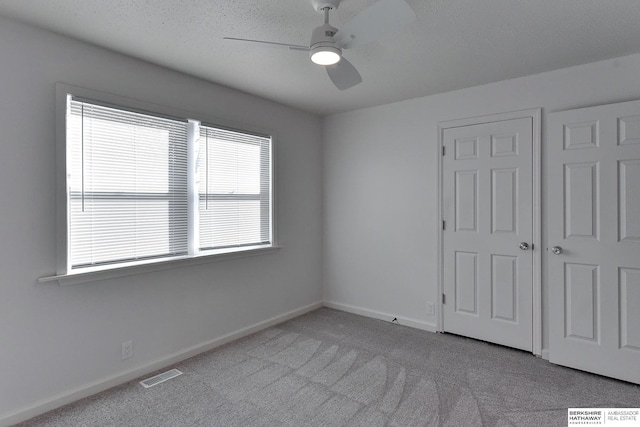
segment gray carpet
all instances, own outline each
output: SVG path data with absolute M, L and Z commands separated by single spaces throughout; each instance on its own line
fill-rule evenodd
M 134 381 L 27 421 L 22 426 L 364 426 L 567 426 L 567 407 L 640 407 L 640 386 L 556 366 L 527 353 L 452 335 L 430 333 L 329 309 L 321 309 L 175 365 L 185 374 L 146 390 Z

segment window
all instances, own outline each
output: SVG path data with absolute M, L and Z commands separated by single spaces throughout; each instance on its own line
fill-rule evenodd
M 270 243 L 271 218 L 271 184 L 270 139 L 264 137 L 201 125 L 199 137 L 198 173 L 199 179 L 199 246 L 200 250 L 247 246 Z
M 116 106 L 112 103 L 74 95 L 66 94 L 64 165 L 66 180 L 64 255 L 63 270 L 59 275 L 80 273 L 155 262 L 242 251 L 273 246 L 272 137 L 203 123 L 193 118 L 183 118 L 140 109 Z
M 67 154 L 69 238 L 70 266 L 72 269 L 187 254 L 188 245 L 187 122 L 111 108 L 69 97 L 67 127 Z

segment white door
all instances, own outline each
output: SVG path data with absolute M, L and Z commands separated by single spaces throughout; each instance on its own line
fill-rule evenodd
M 549 332 L 549 354 L 551 362 L 634 382 L 640 384 L 640 102 L 629 102 L 549 114 L 546 164 L 547 176 L 548 279 L 550 317 Z
M 449 332 L 526 350 L 532 351 L 532 294 L 533 178 L 533 118 L 521 118 L 443 129 L 444 156 L 442 166 L 443 217 L 446 223 L 443 233 L 443 275 L 445 299 L 443 306 L 443 331 Z

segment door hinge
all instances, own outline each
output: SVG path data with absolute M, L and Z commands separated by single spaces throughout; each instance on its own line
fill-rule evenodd
M 442 304 L 446 304 L 446 296 L 443 292 L 442 297 Z
M 444 219 L 442 222 L 442 230 L 446 230 L 446 222 Z
M 446 152 L 445 146 L 442 146 L 442 156 L 445 156 L 445 152 Z

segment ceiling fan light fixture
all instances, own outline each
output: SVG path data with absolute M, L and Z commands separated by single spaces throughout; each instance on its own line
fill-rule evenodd
M 310 53 L 310 57 L 312 62 L 319 65 L 331 65 L 335 64 L 339 62 L 341 58 L 341 50 L 333 46 L 317 46 L 312 49 Z

